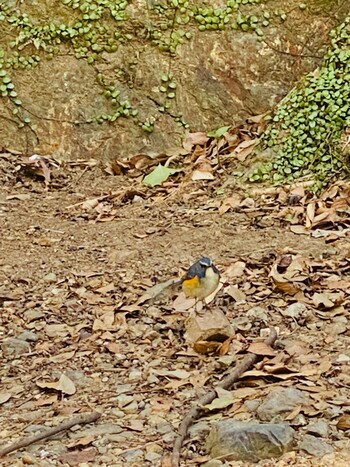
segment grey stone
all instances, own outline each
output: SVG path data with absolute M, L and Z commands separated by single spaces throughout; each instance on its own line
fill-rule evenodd
M 207 435 L 210 429 L 210 423 L 207 421 L 200 421 L 196 423 L 189 428 L 189 434 L 191 438 L 194 438 L 203 435 Z
M 300 302 L 295 302 L 287 307 L 286 309 L 281 311 L 282 315 L 288 317 L 292 318 L 297 319 L 301 317 L 307 312 L 307 308 L 306 305 Z
M 140 370 L 131 370 L 128 376 L 129 381 L 132 382 L 137 382 L 141 380 L 142 378 L 142 371 Z
M 145 456 L 145 460 L 152 462 L 156 462 L 156 461 L 160 460 L 161 456 L 162 455 L 156 452 L 147 452 Z
M 246 400 L 244 403 L 245 406 L 249 412 L 255 412 L 258 407 L 261 403 L 261 399 L 256 399 L 254 400 Z
M 136 436 L 135 433 L 128 431 L 123 431 L 122 433 L 116 434 L 106 434 L 105 436 L 110 442 L 124 444 L 129 441 L 133 440 Z
M 44 317 L 45 315 L 45 314 L 41 309 L 37 308 L 33 309 L 30 309 L 24 312 L 24 316 L 27 323 L 31 323 L 29 322 L 35 321 Z
M 270 421 L 279 418 L 283 418 L 283 414 L 289 413 L 295 409 L 298 405 L 305 405 L 309 403 L 309 395 L 295 388 L 276 388 L 271 390 L 267 397 L 257 409 L 257 414 L 260 419 L 264 421 Z
M 329 427 L 328 423 L 324 420 L 320 419 L 322 420 L 317 420 L 316 422 L 309 424 L 306 428 L 307 433 L 309 433 L 318 436 L 327 438 L 329 433 Z
M 134 414 L 138 412 L 138 403 L 135 401 L 134 401 L 129 404 L 123 407 L 123 412 L 124 410 L 125 414 Z
M 122 454 L 122 457 L 125 458 L 126 461 L 131 462 L 135 462 L 142 461 L 144 457 L 144 454 L 142 450 L 140 449 L 132 449 Z
M 38 341 L 39 337 L 34 332 L 30 331 L 25 331 L 19 335 L 18 338 L 19 339 L 29 342 L 34 342 Z
M 311 435 L 307 434 L 303 436 L 302 440 L 299 444 L 299 449 L 304 451 L 313 456 L 322 457 L 326 454 L 333 452 L 333 447 L 321 438 Z
M 173 426 L 171 424 L 167 423 L 160 423 L 156 428 L 158 433 L 162 434 L 169 433 L 173 432 Z
M 87 377 L 83 371 L 77 370 L 73 370 L 67 369 L 65 373 L 74 383 L 77 386 L 82 387 L 86 387 L 91 384 L 91 380 Z
M 1 343 L 1 348 L 5 356 L 18 356 L 24 354 L 29 353 L 31 349 L 29 343 L 24 340 L 16 338 L 11 337 L 4 340 L 2 344 Z
M 223 420 L 215 424 L 208 437 L 206 443 L 206 447 L 212 457 L 227 456 L 227 460 L 234 461 L 240 461 L 257 462 L 262 459 L 281 456 L 284 453 L 293 449 L 295 432 L 288 424 L 263 424 L 230 420 Z
M 268 321 L 268 314 L 266 309 L 262 307 L 258 306 L 257 306 L 248 310 L 248 312 L 246 314 L 249 318 L 255 322 L 258 321 L 265 323 L 269 322 Z
M 24 429 L 24 432 L 29 433 L 33 433 L 43 431 L 47 429 L 48 428 L 44 425 L 40 425 L 34 424 L 29 426 Z
M 118 403 L 118 407 L 122 408 L 133 402 L 134 402 L 134 400 L 133 396 L 130 396 L 126 394 L 120 394 L 120 395 L 116 397 L 116 399 Z
M 164 434 L 162 437 L 164 443 L 167 444 L 172 444 L 176 435 L 175 432 L 171 432 Z
M 246 316 L 239 316 L 241 317 L 234 318 L 231 322 L 231 324 L 235 330 L 245 331 L 249 331 L 251 329 L 252 325 L 251 319 Z
M 49 273 L 43 277 L 43 279 L 45 282 L 52 283 L 56 282 L 57 278 L 57 277 L 55 273 Z

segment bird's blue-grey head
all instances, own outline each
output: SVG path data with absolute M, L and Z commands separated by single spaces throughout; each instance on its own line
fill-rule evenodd
M 209 267 L 213 265 L 213 264 L 212 260 L 208 257 L 202 257 L 199 261 L 201 265 L 205 267 Z

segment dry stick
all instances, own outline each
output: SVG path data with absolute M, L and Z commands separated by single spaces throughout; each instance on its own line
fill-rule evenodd
M 182 445 L 190 427 L 199 416 L 203 410 L 203 406 L 209 404 L 217 397 L 216 388 L 228 389 L 240 378 L 242 374 L 254 365 L 258 360 L 260 356 L 253 354 L 248 354 L 215 388 L 197 400 L 182 421 L 179 428 L 177 438 L 175 439 L 172 456 L 172 467 L 178 467 L 180 463 L 180 457 Z M 265 344 L 271 346 L 273 345 L 277 337 L 277 333 L 274 328 L 270 328 L 270 336 L 265 340 Z
M 101 417 L 101 414 L 97 412 L 87 414 L 83 414 L 70 420 L 64 422 L 55 427 L 53 427 L 45 431 L 31 437 L 28 437 L 11 444 L 8 446 L 0 450 L 0 458 L 14 451 L 30 445 L 36 442 L 50 437 L 62 431 L 65 431 L 76 425 L 91 423 L 95 421 Z

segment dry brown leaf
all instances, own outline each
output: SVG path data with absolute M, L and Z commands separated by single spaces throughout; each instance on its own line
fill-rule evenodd
M 62 373 L 58 382 L 37 381 L 36 384 L 37 386 L 43 389 L 51 389 L 62 392 L 63 393 L 68 395 L 72 395 L 76 393 L 76 389 L 75 385 L 72 380 Z
M 85 450 L 78 450 L 62 454 L 58 459 L 64 464 L 67 464 L 72 467 L 80 465 L 94 462 L 98 453 L 97 449 L 93 447 Z
M 95 319 L 95 320 L 93 324 L 93 329 L 94 331 L 103 330 L 101 331 L 115 330 L 114 322 L 115 318 L 115 313 L 111 310 L 103 314 L 99 319 Z
M 339 419 L 337 423 L 337 428 L 341 430 L 349 430 L 350 428 L 350 413 L 346 413 L 348 414 L 343 414 Z
M 295 417 L 299 415 L 302 409 L 302 405 L 299 405 L 295 407 L 288 415 L 284 417 L 284 420 L 289 421 L 293 420 Z
M 154 414 L 161 414 L 163 415 L 169 413 L 173 408 L 173 401 L 174 400 L 170 399 L 163 398 L 158 400 L 154 399 L 151 402 L 151 413 Z
M 290 193 L 291 196 L 298 196 L 299 198 L 303 198 L 305 195 L 305 190 L 304 186 L 300 185 L 295 185 L 297 186 L 292 187 Z
M 71 359 L 72 358 L 73 358 L 76 352 L 74 349 L 73 351 L 65 352 L 63 352 L 57 355 L 50 357 L 49 360 L 56 363 L 61 363 Z
M 258 141 L 258 139 L 254 139 L 252 140 L 248 140 L 244 141 L 237 146 L 234 150 L 232 154 L 236 156 L 237 159 L 241 162 L 243 162 L 250 153 L 252 152 Z
M 299 257 L 292 258 L 292 255 L 282 257 L 278 262 L 276 262 L 273 266 L 269 275 L 271 277 L 276 288 L 289 295 L 295 295 L 300 289 L 299 283 L 304 281 L 308 279 L 308 275 L 306 272 L 307 263 L 303 258 Z
M 300 289 L 299 289 L 295 286 L 292 283 L 283 281 L 279 281 L 274 277 L 272 277 L 273 281 L 274 284 L 277 289 L 286 294 L 292 296 L 296 294 Z
M 241 261 L 237 261 L 231 265 L 224 271 L 223 276 L 226 279 L 230 279 L 238 277 L 241 277 L 244 273 L 245 268 L 247 264 Z
M 42 397 L 39 399 L 35 401 L 35 405 L 41 407 L 39 406 L 44 406 L 51 405 L 56 403 L 58 399 L 58 396 L 56 395 L 52 395 L 54 396 L 46 397 Z
M 190 377 L 192 373 L 190 373 L 185 370 L 178 369 L 176 370 L 162 370 L 152 369 L 151 372 L 156 375 L 161 376 L 172 378 L 181 379 L 186 379 Z
M 97 436 L 95 435 L 86 435 L 86 436 L 76 439 L 67 445 L 68 448 L 72 448 L 77 447 L 86 446 L 90 444 L 97 439 Z
M 70 334 L 70 328 L 65 324 L 47 324 L 44 329 L 45 329 L 46 336 L 55 338 L 60 337 L 65 337 Z
M 205 355 L 208 354 L 215 352 L 219 349 L 221 345 L 219 342 L 209 341 L 198 341 L 193 344 L 193 348 L 197 353 Z
M 108 284 L 97 289 L 96 288 L 96 292 L 103 294 L 108 294 L 110 292 L 115 290 L 115 286 L 114 283 L 110 283 Z
M 82 203 L 82 209 L 86 210 L 90 210 L 95 208 L 99 203 L 99 198 L 92 198 L 94 199 L 89 199 Z
M 184 293 L 181 292 L 178 296 L 174 301 L 173 304 L 173 308 L 175 312 L 182 312 L 187 311 L 195 305 L 195 299 L 193 298 L 187 298 Z
M 350 289 L 350 280 L 342 279 L 344 280 L 327 280 L 326 285 L 327 288 L 332 289 L 341 289 L 343 290 Z
M 233 209 L 239 206 L 241 202 L 242 198 L 239 194 L 235 194 L 234 195 L 223 200 L 218 210 L 221 215 L 227 212 L 232 209 Z
M 225 293 L 226 293 L 234 299 L 237 304 L 247 303 L 246 302 L 246 297 L 245 293 L 236 286 L 231 285 L 226 288 L 225 289 Z
M 205 409 L 209 411 L 218 410 L 220 410 L 226 408 L 230 406 L 235 402 L 235 398 L 232 392 L 228 391 L 224 391 L 226 392 L 222 394 L 218 397 L 214 399 L 211 403 L 204 406 Z
M 194 146 L 198 145 L 202 146 L 206 144 L 209 139 L 209 138 L 206 133 L 202 132 L 197 132 L 193 133 L 188 133 L 183 143 L 183 147 L 189 152 L 191 151 Z
M 313 225 L 313 221 L 315 216 L 315 204 L 316 203 L 312 202 L 308 204 L 306 210 L 306 221 L 305 226 L 308 230 Z
M 231 346 L 231 341 L 232 343 L 233 336 L 224 341 L 220 346 L 219 351 L 219 355 L 222 356 L 228 354 L 229 351 Z
M 114 342 L 113 342 L 106 344 L 107 349 L 112 353 L 119 354 L 117 353 L 121 353 L 121 349 L 120 345 Z
M 215 176 L 211 172 L 196 170 L 194 170 L 191 177 L 191 180 L 195 181 L 204 180 L 214 180 L 215 178 Z
M 291 225 L 290 228 L 291 231 L 296 234 L 307 235 L 311 234 L 310 233 L 310 229 L 309 231 L 305 226 L 297 224 L 295 225 Z
M 317 308 L 321 306 L 321 307 L 328 308 L 333 308 L 335 305 L 331 298 L 333 294 L 325 292 L 323 293 L 315 293 L 312 298 L 312 300 L 314 304 Z
M 8 401 L 12 396 L 12 394 L 10 393 L 0 393 L 0 404 L 2 404 Z
M 267 356 L 275 356 L 276 352 L 272 349 L 272 347 L 265 344 L 265 342 L 254 342 L 248 347 L 247 351 L 254 354 L 258 355 Z

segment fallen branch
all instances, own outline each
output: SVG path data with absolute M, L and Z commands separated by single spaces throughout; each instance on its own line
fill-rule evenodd
M 91 423 L 95 421 L 100 418 L 101 414 L 97 412 L 87 414 L 83 414 L 72 419 L 64 422 L 43 432 L 37 434 L 31 437 L 28 437 L 13 443 L 6 447 L 0 450 L 0 458 L 14 451 L 30 445 L 35 443 L 40 440 L 48 438 L 60 432 L 68 430 L 72 427 L 76 425 Z
M 240 378 L 242 374 L 253 366 L 258 360 L 260 356 L 253 354 L 248 354 L 215 388 L 197 400 L 182 421 L 178 431 L 178 435 L 175 439 L 172 456 L 172 467 L 178 467 L 180 463 L 180 457 L 182 445 L 190 427 L 203 411 L 203 406 L 209 404 L 217 397 L 216 388 L 229 389 Z M 277 333 L 274 328 L 270 328 L 270 336 L 265 340 L 265 344 L 269 346 L 273 345 L 277 337 Z

